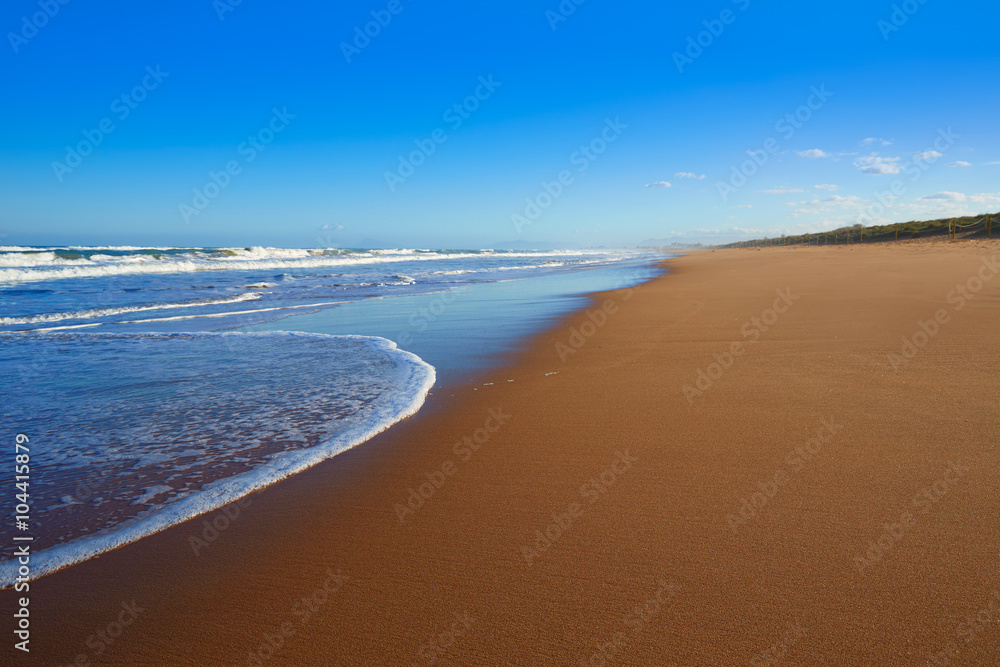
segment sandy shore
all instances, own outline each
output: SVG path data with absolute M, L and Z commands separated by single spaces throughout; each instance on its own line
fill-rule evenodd
M 78 664 L 367 665 L 725 665 L 924 664 L 937 653 L 960 665 L 993 664 L 1000 651 L 1000 403 L 1000 263 L 1000 242 L 967 241 L 702 252 L 669 261 L 672 273 L 634 290 L 596 295 L 594 305 L 536 339 L 515 365 L 467 386 L 435 391 L 425 411 L 367 444 L 249 498 L 239 509 L 207 516 L 31 584 L 32 664 Z

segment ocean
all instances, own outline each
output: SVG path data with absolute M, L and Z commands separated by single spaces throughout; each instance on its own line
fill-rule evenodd
M 220 507 L 359 444 L 420 409 L 431 386 L 467 382 L 518 349 L 525 337 L 583 304 L 587 293 L 636 285 L 659 273 L 661 254 L 639 251 L 380 250 L 243 248 L 36 247 L 0 247 L 0 369 L 6 382 L 2 410 L 9 441 L 22 432 L 32 440 L 30 495 L 33 576 L 41 576 Z M 17 573 L 15 561 L 0 562 L 0 586 L 11 586 Z M 0 525 L 0 539 L 9 543 L 18 530 L 10 522 Z

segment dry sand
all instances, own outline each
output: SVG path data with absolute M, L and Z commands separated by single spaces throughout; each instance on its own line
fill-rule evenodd
M 634 290 L 597 295 L 593 312 L 609 301 L 605 323 L 590 330 L 587 313 L 575 314 L 532 342 L 517 363 L 470 385 L 436 390 L 424 411 L 359 448 L 260 493 L 196 557 L 191 543 L 211 514 L 31 584 L 32 664 L 72 663 L 79 654 L 94 664 L 445 665 L 827 665 L 924 665 L 933 654 L 950 651 L 949 664 L 996 664 L 1000 649 L 1000 455 L 998 451 L 1000 280 L 982 261 L 1000 256 L 1000 243 L 961 242 L 701 252 L 669 261 L 670 274 Z M 441 486 L 401 522 L 397 509 L 431 474 Z M 888 357 L 916 335 L 920 348 L 895 371 Z M 940 311 L 948 318 L 926 342 L 917 332 Z M 963 307 L 950 292 L 971 281 Z M 452 445 L 479 436 L 479 451 Z M 972 293 L 978 271 L 993 277 Z M 742 342 L 742 355 L 728 359 L 733 342 Z M 134 601 L 137 616 L 122 610 Z

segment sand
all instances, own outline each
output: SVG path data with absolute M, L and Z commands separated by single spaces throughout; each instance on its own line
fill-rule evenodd
M 979 241 L 704 251 L 668 261 L 670 273 L 637 289 L 597 295 L 589 311 L 574 314 L 531 342 L 515 363 L 471 384 L 435 390 L 424 411 L 362 446 L 249 498 L 224 521 L 217 512 L 32 583 L 32 664 L 79 664 L 468 665 L 718 665 L 925 664 L 937 653 L 951 664 L 994 664 L 1000 652 L 1000 491 L 998 441 L 1000 274 L 1000 243 Z

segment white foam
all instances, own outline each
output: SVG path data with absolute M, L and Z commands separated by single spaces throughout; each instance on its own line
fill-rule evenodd
M 48 249 L 74 250 L 77 251 L 95 251 L 99 250 L 114 251 L 130 251 L 151 250 L 160 251 L 183 250 L 196 250 L 196 248 L 187 247 L 165 246 L 155 247 L 157 246 L 56 246 Z
M 0 267 L 20 267 L 40 265 L 50 265 L 57 261 L 57 257 L 54 252 L 48 251 L 37 251 L 31 252 L 8 253 L 0 254 Z
M 345 301 L 336 301 L 332 302 L 322 302 L 294 305 L 286 305 L 264 308 L 192 315 L 181 315 L 166 317 L 116 321 L 114 324 L 140 324 L 197 319 L 224 318 L 239 315 L 249 315 L 261 313 L 300 309 L 320 308 L 343 304 Z M 29 332 L 34 333 L 97 327 L 106 323 L 100 322 L 83 324 L 58 326 L 54 327 L 37 328 L 0 333 L 20 333 Z
M 130 306 L 115 308 L 91 309 L 58 313 L 50 313 L 21 317 L 0 317 L 0 326 L 35 324 L 78 319 L 92 319 L 145 311 L 182 308 L 202 307 L 240 302 L 258 299 L 262 296 L 258 293 L 249 293 L 231 297 L 208 299 L 186 302 L 158 304 L 139 306 Z
M 608 256 L 608 251 L 567 251 L 492 253 L 429 253 L 412 250 L 374 250 L 360 253 L 344 252 L 316 255 L 314 250 L 300 249 L 252 248 L 248 249 L 225 249 L 224 253 L 209 251 L 194 251 L 178 255 L 156 257 L 148 254 L 118 256 L 94 255 L 90 258 L 67 259 L 56 256 L 51 260 L 25 258 L 39 253 L 15 254 L 4 256 L 0 271 L 0 283 L 14 283 L 121 275 L 161 274 L 240 270 L 249 271 L 284 269 L 313 269 L 344 266 L 374 265 L 399 262 L 454 260 L 477 258 L 487 255 L 491 257 L 536 258 L 595 255 Z M 559 265 L 553 262 L 530 266 L 514 266 L 509 269 L 545 268 Z
M 365 420 L 312 447 L 282 452 L 248 471 L 207 484 L 197 492 L 147 511 L 120 524 L 32 554 L 32 580 L 130 543 L 231 503 L 246 495 L 304 470 L 368 440 L 397 422 L 418 412 L 435 381 L 435 369 L 415 355 L 397 348 L 394 342 L 382 338 L 354 336 L 335 336 L 295 332 L 194 334 L 205 337 L 285 336 L 358 341 L 388 356 L 395 362 L 394 395 L 373 405 Z M 18 562 L 14 559 L 0 562 L 0 587 L 11 587 L 17 578 Z
M 465 269 L 441 271 L 437 271 L 431 272 L 435 275 L 461 275 L 475 273 L 487 273 L 503 271 L 533 270 L 536 269 L 547 269 L 570 265 L 575 266 L 581 266 L 606 262 L 606 258 L 592 260 L 579 260 L 572 262 L 550 261 L 542 264 L 520 265 L 490 267 L 475 269 Z
M 158 485 L 145 489 L 141 497 L 135 500 L 132 504 L 135 505 L 149 504 L 152 499 L 158 496 L 173 490 L 173 487 L 162 485 Z

